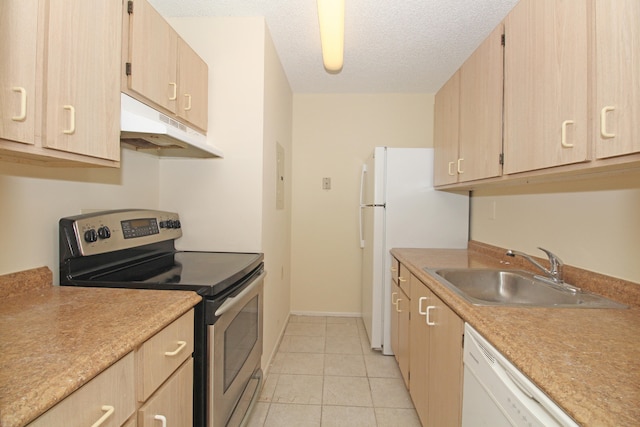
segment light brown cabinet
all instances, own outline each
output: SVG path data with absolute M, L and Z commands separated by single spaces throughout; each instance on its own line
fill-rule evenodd
M 458 70 L 443 86 L 437 93 L 435 97 L 434 116 L 434 183 L 436 186 L 441 185 L 452 184 L 458 182 L 457 162 L 459 158 L 458 154 L 459 140 L 459 118 L 460 96 L 460 71 Z
M 502 24 L 492 32 L 471 56 L 440 90 L 436 95 L 435 102 L 434 146 L 435 152 L 434 181 L 436 186 L 499 176 L 502 171 L 501 161 L 502 147 L 502 101 L 503 69 Z
M 97 424 L 101 420 L 101 427 L 119 427 L 135 412 L 134 379 L 134 353 L 130 353 L 104 371 L 44 414 L 28 425 L 30 427 L 83 427 Z
M 588 35 L 587 2 L 571 2 L 555 0 L 521 0 L 507 16 L 505 23 L 504 100 L 504 173 L 509 174 L 580 162 L 589 161 L 588 120 L 588 75 Z
M 167 113 L 188 122 L 203 131 L 207 131 L 208 111 L 208 66 L 178 35 L 165 19 L 145 0 L 130 1 L 126 2 L 128 8 L 124 19 L 128 34 L 127 44 L 123 57 L 125 62 L 126 84 L 123 89 L 134 97 Z
M 409 360 L 410 380 L 410 393 L 420 420 L 424 426 L 456 426 L 461 424 L 463 355 L 462 349 L 464 328 L 464 323 L 461 318 L 437 297 L 427 286 L 411 274 L 411 318 L 410 337 L 411 343 Z
M 409 339 L 409 329 L 410 301 L 409 297 L 400 287 L 397 283 L 392 282 L 391 313 L 391 342 L 392 350 L 401 372 L 401 374 L 406 386 L 409 387 L 409 350 L 410 346 Z
M 142 344 L 140 348 L 128 354 L 31 423 L 28 427 L 84 427 L 101 421 L 100 427 L 138 427 L 163 425 L 172 426 L 191 426 L 193 422 L 193 361 L 192 357 L 194 342 L 194 310 L 192 309 Z M 167 424 L 161 424 L 164 419 Z
M 603 0 L 595 0 L 596 80 L 597 89 L 595 107 L 591 113 L 597 126 L 595 138 L 595 157 L 600 159 L 640 152 L 640 26 L 640 3 L 636 0 L 618 0 L 614 2 Z
M 192 309 L 144 343 L 136 352 L 136 374 L 137 380 L 136 395 L 137 399 L 142 405 L 138 411 L 137 422 L 138 427 L 154 426 L 159 422 L 165 419 L 167 426 L 183 426 L 192 425 L 193 419 L 193 361 L 191 356 L 194 348 L 194 310 Z
M 0 156 L 4 158 L 20 158 L 25 161 L 46 162 L 53 164 L 83 163 L 105 166 L 118 166 L 120 157 L 120 110 L 119 47 L 121 43 L 121 2 L 102 2 L 98 4 L 84 1 L 44 0 L 29 2 L 7 0 L 2 3 L 0 51 L 9 59 L 0 66 L 2 125 L 0 129 Z

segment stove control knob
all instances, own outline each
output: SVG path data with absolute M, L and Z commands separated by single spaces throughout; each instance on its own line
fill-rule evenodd
M 181 224 L 179 220 L 175 220 L 174 222 L 174 226 L 176 226 L 173 228 L 179 228 L 177 229 L 181 228 Z
M 98 238 L 98 234 L 95 229 L 89 229 L 85 231 L 84 236 L 84 240 L 89 243 L 97 242 Z
M 167 228 L 167 221 L 160 221 L 159 225 L 161 229 L 163 228 Z
M 106 226 L 101 226 L 103 227 L 98 228 L 97 233 L 99 238 L 102 239 L 107 239 L 111 237 L 111 233 L 110 229 Z

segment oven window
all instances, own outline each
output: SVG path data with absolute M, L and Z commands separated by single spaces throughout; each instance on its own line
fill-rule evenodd
M 232 383 L 247 359 L 255 345 L 258 339 L 258 295 L 251 299 L 236 316 L 224 333 L 224 391 L 226 392 L 229 387 Z

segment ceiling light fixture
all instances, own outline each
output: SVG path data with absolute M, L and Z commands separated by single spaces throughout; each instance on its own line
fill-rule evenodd
M 340 72 L 343 66 L 344 40 L 344 11 L 345 9 L 344 0 L 317 0 L 319 22 L 323 61 L 324 67 L 329 73 L 336 73 Z

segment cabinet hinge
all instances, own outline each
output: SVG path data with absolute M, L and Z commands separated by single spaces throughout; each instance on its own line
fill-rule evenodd
M 500 165 L 504 165 L 504 153 L 500 153 L 499 158 L 499 163 Z
M 131 68 L 132 66 L 130 62 L 127 62 L 125 68 L 125 74 L 128 76 L 132 75 L 131 74 Z
M 505 34 L 502 34 L 501 37 L 501 45 L 504 46 L 505 46 L 505 41 L 506 39 Z
M 128 14 L 132 14 L 133 12 L 133 0 L 128 0 L 127 6 L 127 10 Z

